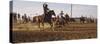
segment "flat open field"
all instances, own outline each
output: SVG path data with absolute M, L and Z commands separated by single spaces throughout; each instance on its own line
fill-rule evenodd
M 50 29 L 50 28 L 49 24 L 47 24 L 45 23 L 44 29 L 40 28 L 42 29 L 38 28 L 38 25 L 35 23 L 28 23 L 26 24 L 15 24 L 14 23 L 13 28 L 12 32 L 13 30 L 12 37 L 12 42 L 33 42 L 48 41 L 63 40 L 68 40 L 77 39 L 81 39 L 96 38 L 97 36 L 97 27 L 96 23 L 88 23 L 84 24 L 76 23 L 66 24 L 66 26 L 62 27 L 55 27 L 54 30 Z

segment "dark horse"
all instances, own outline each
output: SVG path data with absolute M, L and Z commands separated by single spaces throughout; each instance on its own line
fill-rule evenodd
M 70 20 L 70 18 L 68 14 L 65 14 L 65 21 L 68 25 L 68 23 Z
M 23 23 L 27 23 L 28 21 L 27 15 L 25 13 L 22 17 Z
M 36 20 L 38 24 L 38 25 L 40 29 L 40 24 L 41 22 L 44 29 L 44 23 L 49 23 L 52 29 L 53 25 L 53 21 L 52 16 L 53 14 L 55 17 L 55 13 L 54 10 L 49 10 L 49 11 L 45 16 L 44 14 L 37 17 Z
M 83 23 L 85 23 L 86 19 L 85 17 L 81 16 L 80 18 L 80 22 Z

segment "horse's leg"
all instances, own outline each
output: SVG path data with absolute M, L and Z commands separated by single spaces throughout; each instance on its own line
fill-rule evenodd
M 60 17 L 59 22 L 59 27 L 62 27 L 63 23 L 63 21 Z
M 84 24 L 84 20 L 82 23 Z
M 24 18 L 23 24 L 25 24 L 25 20 Z
M 52 21 L 52 22 L 53 32 L 55 27 L 55 22 Z
M 23 20 L 23 25 L 24 23 L 24 18 Z
M 44 21 L 41 22 L 42 24 L 44 30 Z
M 36 23 L 38 24 L 38 27 L 41 31 L 40 27 L 41 29 L 40 22 L 41 24 L 39 17 Z
M 69 23 L 69 19 L 65 21 L 68 25 Z
M 24 25 L 26 21 L 24 18 Z
M 53 29 L 55 28 L 55 21 L 52 21 Z
M 38 22 L 38 28 L 40 28 L 40 22 Z
M 66 22 L 66 21 L 64 19 L 63 24 L 64 27 Z
M 67 20 L 66 22 L 68 24 L 69 24 Z
M 61 28 L 62 28 L 64 24 L 64 22 L 62 18 L 60 22 Z
M 54 32 L 53 23 L 51 20 L 49 23 L 51 27 L 50 27 Z

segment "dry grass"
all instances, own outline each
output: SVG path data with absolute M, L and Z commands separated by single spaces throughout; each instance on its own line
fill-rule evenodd
M 15 24 L 13 25 L 13 29 L 12 38 L 13 38 L 12 42 L 34 42 L 45 41 L 49 41 L 62 40 L 66 40 L 77 39 L 81 39 L 96 38 L 97 36 L 97 25 L 95 23 L 83 24 L 75 24 L 77 23 L 67 25 L 66 23 L 66 26 L 65 26 L 61 28 L 57 28 L 59 27 L 54 28 L 54 32 L 51 28 L 50 30 L 50 26 L 47 24 L 45 24 L 45 28 L 43 30 L 41 27 L 41 29 L 36 26 L 38 25 L 34 24 L 28 23 L 26 24 Z

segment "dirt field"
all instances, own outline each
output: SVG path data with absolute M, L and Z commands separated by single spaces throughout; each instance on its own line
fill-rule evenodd
M 86 24 L 88 23 L 84 24 L 76 23 L 72 23 L 68 25 L 69 24 L 65 24 L 67 25 L 61 28 L 59 27 L 55 27 L 54 30 L 50 29 L 50 28 L 49 24 L 45 24 L 45 25 L 44 29 L 40 28 L 42 29 L 38 28 L 38 26 L 34 23 L 35 24 L 29 23 L 26 24 L 14 24 L 13 26 L 12 41 L 13 42 L 33 42 L 48 41 L 63 40 L 68 40 L 77 39 L 81 39 L 96 38 L 97 36 L 97 25 L 94 23 L 90 23 Z

